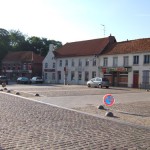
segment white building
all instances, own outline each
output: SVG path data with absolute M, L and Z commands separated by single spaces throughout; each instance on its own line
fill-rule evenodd
M 43 68 L 42 66 L 44 81 L 47 83 L 57 83 L 56 80 L 56 60 L 53 52 L 54 50 L 54 46 L 52 43 L 49 47 L 49 50 L 47 55 L 43 61 Z
M 129 41 L 121 42 L 116 42 L 115 37 L 109 35 L 109 37 L 98 39 L 83 41 L 68 43 L 58 49 L 54 50 L 53 45 L 51 45 L 48 53 L 43 62 L 43 73 L 45 82 L 51 83 L 70 84 L 86 84 L 86 81 L 96 76 L 102 76 L 108 77 L 112 86 L 120 86 L 149 88 L 150 78 L 150 39 L 141 39 Z
M 113 44 L 106 50 L 101 53 L 100 60 L 100 67 L 101 71 L 105 77 L 108 77 L 113 87 L 114 86 L 123 86 L 139 88 L 150 88 L 150 39 L 140 39 L 136 40 L 119 42 Z
M 98 39 L 83 41 L 68 43 L 67 43 L 62 47 L 56 50 L 54 50 L 52 44 L 46 57 L 43 62 L 43 73 L 45 81 L 46 82 L 50 83 L 71 84 L 85 84 L 89 79 L 94 77 L 96 76 L 100 76 L 99 68 L 100 64 L 100 60 L 99 57 L 101 52 L 109 45 L 117 41 L 115 39 L 113 36 L 108 36 L 110 37 L 99 39 Z

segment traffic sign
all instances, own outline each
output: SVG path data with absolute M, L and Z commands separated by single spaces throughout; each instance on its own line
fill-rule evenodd
M 104 95 L 103 99 L 103 103 L 107 106 L 112 106 L 115 102 L 115 101 L 114 97 L 110 94 L 105 94 L 107 95 Z

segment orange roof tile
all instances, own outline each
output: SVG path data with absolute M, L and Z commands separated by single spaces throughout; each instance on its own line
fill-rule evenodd
M 113 54 L 120 54 L 135 53 L 146 52 L 150 52 L 150 38 L 145 38 L 143 39 L 139 39 L 128 41 L 126 41 L 115 43 L 109 46 L 109 48 L 108 48 L 100 54 L 112 55 Z
M 33 58 L 33 62 L 38 63 L 42 63 L 42 62 L 44 58 L 45 57 L 40 56 L 37 54 L 36 54 L 31 51 L 21 51 L 17 52 L 9 52 L 5 57 L 3 60 L 3 62 L 6 61 L 11 61 L 9 62 L 13 61 L 11 62 L 15 61 L 13 62 L 18 61 L 23 62 L 27 61 L 25 62 L 29 61 L 32 61 L 32 57 Z
M 103 50 L 109 43 L 111 41 L 116 42 L 115 38 L 113 36 L 109 36 L 109 37 L 98 39 L 89 40 L 85 41 L 81 41 L 69 43 L 67 43 L 63 46 L 55 51 L 54 52 L 55 56 L 58 57 L 68 57 L 83 56 L 87 56 L 91 55 L 100 54 Z

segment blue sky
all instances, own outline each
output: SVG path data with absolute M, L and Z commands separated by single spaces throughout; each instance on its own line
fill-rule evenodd
M 150 0 L 0 0 L 1 7 L 0 12 L 0 27 L 8 30 L 12 29 L 19 30 L 24 34 L 29 36 L 33 36 L 44 37 L 48 39 L 61 41 L 64 45 L 67 42 L 71 42 L 99 38 L 103 38 L 105 33 L 105 37 L 111 35 L 115 36 L 117 41 L 122 41 L 143 38 L 149 38 L 150 36 L 149 32 L 150 24 Z M 103 31 L 105 26 L 105 32 Z

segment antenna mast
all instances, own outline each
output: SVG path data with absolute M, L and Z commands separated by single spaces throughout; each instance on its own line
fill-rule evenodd
M 105 25 L 101 24 L 101 26 L 103 26 L 104 38 L 105 36 Z

